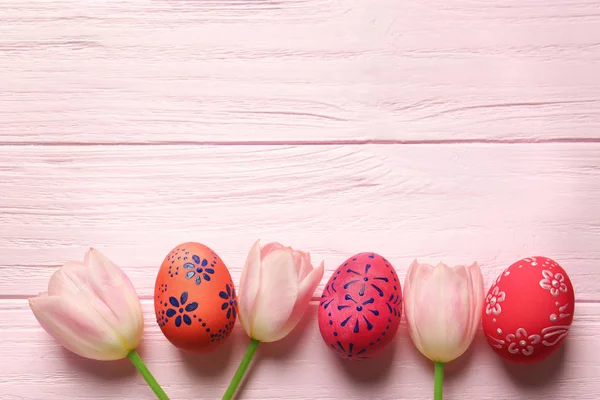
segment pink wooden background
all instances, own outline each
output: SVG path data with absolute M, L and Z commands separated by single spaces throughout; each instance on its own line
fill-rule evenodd
M 142 354 L 172 399 L 219 399 L 248 342 L 238 323 L 232 337 L 216 352 L 203 358 L 182 354 L 166 342 L 154 322 L 151 301 L 158 264 L 172 247 L 187 240 L 205 242 L 222 256 L 237 283 L 248 248 L 257 239 L 276 240 L 311 252 L 315 261 L 326 260 L 324 283 L 343 259 L 360 251 L 376 251 L 391 260 L 402 279 L 412 258 L 430 262 L 481 262 L 487 288 L 498 273 L 518 258 L 534 255 L 551 256 L 565 267 L 573 280 L 578 300 L 573 328 L 563 349 L 543 364 L 527 368 L 505 365 L 488 349 L 480 332 L 467 354 L 447 367 L 446 399 L 596 399 L 600 394 L 600 8 L 598 0 L 300 0 L 0 1 L 0 10 L 0 399 L 152 399 L 142 379 L 127 362 L 110 364 L 85 360 L 63 350 L 40 328 L 28 308 L 27 298 L 45 289 L 49 277 L 63 261 L 80 258 L 89 246 L 97 247 L 127 271 L 142 297 L 147 323 Z M 238 399 L 431 399 L 432 367 L 411 345 L 404 322 L 389 353 L 358 365 L 336 359 L 320 340 L 314 304 L 299 329 L 283 341 L 262 347 Z

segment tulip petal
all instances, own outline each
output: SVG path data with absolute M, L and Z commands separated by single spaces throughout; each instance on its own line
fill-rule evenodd
M 48 292 L 50 296 L 77 296 L 80 305 L 88 308 L 89 312 L 95 313 L 109 324 L 127 348 L 134 349 L 138 345 L 143 329 L 143 320 L 141 306 L 129 279 L 115 266 L 100 253 L 96 250 L 91 249 L 86 255 L 86 264 L 78 262 L 68 262 L 53 274 L 48 285 Z
M 418 277 L 422 280 L 431 274 L 433 267 L 426 264 L 421 264 L 415 259 L 411 264 L 407 272 L 404 284 L 404 300 L 405 316 L 407 320 L 409 328 L 409 333 L 412 340 L 415 345 L 420 352 L 425 355 L 425 350 L 422 345 L 422 341 L 418 325 L 416 323 L 415 319 L 417 304 L 415 293 L 417 292 L 418 284 Z
M 407 273 L 407 283 L 417 282 L 421 282 L 427 280 L 433 272 L 435 268 L 434 266 L 427 264 L 421 264 L 416 260 L 414 260 L 409 269 L 409 273 Z
M 268 253 L 261 263 L 261 284 L 260 291 L 256 299 L 255 309 L 253 311 L 254 319 L 251 328 L 251 336 L 261 341 L 270 342 L 276 337 L 289 318 L 298 297 L 298 285 L 296 269 L 291 251 L 286 248 Z
M 51 296 L 75 295 L 80 291 L 80 287 L 87 286 L 87 267 L 82 262 L 67 262 L 51 276 L 48 286 L 48 294 Z
M 437 291 L 430 299 L 431 311 L 429 320 L 423 325 L 428 327 L 423 341 L 430 343 L 429 350 L 435 360 L 447 362 L 459 356 L 456 352 L 460 350 L 465 333 L 468 329 L 469 309 L 469 294 L 466 280 L 462 278 L 447 266 L 443 265 L 434 270 L 433 274 L 427 285 L 423 285 L 423 295 L 428 297 L 426 292 Z M 426 297 L 421 301 L 427 301 Z
M 463 266 L 455 267 L 454 271 L 466 285 L 465 290 L 467 299 L 463 309 L 464 330 L 462 333 L 462 339 L 459 345 L 456 346 L 453 356 L 453 359 L 458 357 L 466 351 L 472 342 L 479 326 L 481 318 L 481 312 L 483 305 L 483 278 L 481 272 L 476 262 L 468 267 Z
M 411 264 L 407 272 L 404 284 L 405 312 L 407 320 L 412 320 L 416 312 L 416 306 L 414 301 L 412 301 L 412 296 L 413 286 L 417 287 L 419 282 L 426 280 L 431 274 L 434 267 L 428 264 L 421 264 L 415 259 Z
M 464 307 L 464 313 L 463 318 L 465 322 L 464 325 L 465 330 L 461 333 L 463 338 L 460 346 L 458 346 L 456 351 L 457 357 L 464 353 L 468 347 L 472 339 L 471 336 L 474 326 L 474 320 L 476 316 L 473 312 L 474 310 L 472 306 L 473 283 L 471 273 L 467 267 L 461 265 L 453 268 L 453 270 L 457 275 L 465 284 L 466 300 Z
M 313 296 L 316 289 L 321 281 L 324 274 L 324 262 L 322 262 L 317 268 L 310 271 L 307 277 L 300 283 L 296 303 L 287 322 L 274 340 L 278 340 L 288 335 L 297 325 L 305 313 Z
M 139 298 L 132 283 L 125 273 L 101 253 L 94 249 L 90 249 L 83 260 L 89 269 L 89 291 L 86 297 L 92 309 L 105 319 L 131 350 L 137 347 L 141 338 L 143 330 L 143 314 Z
M 481 321 L 481 315 L 484 299 L 484 285 L 481 270 L 477 262 L 475 262 L 467 268 L 470 276 L 470 281 L 472 284 L 472 292 L 470 298 L 472 303 L 470 307 L 472 313 L 471 324 L 471 328 L 469 334 L 470 339 L 468 344 L 470 344 L 475 336 Z
M 83 357 L 99 360 L 116 360 L 126 357 L 129 350 L 125 349 L 110 327 L 94 312 L 89 312 L 76 296 L 66 296 L 60 297 L 43 294 L 37 297 L 29 299 L 29 305 L 39 323 L 56 341 L 69 350 Z
M 298 277 L 299 281 L 303 281 L 313 270 L 313 267 L 311 261 L 309 252 L 295 251 L 295 256 L 299 255 L 300 260 L 297 264 L 298 268 Z
M 301 278 L 300 277 L 301 273 L 303 256 L 302 255 L 299 251 L 292 251 L 292 255 L 294 260 L 294 264 L 296 271 L 298 283 L 299 282 L 303 279 Z
M 263 259 L 267 256 L 266 255 L 275 250 L 278 250 L 286 248 L 281 244 L 277 242 L 271 242 L 262 247 L 260 251 L 260 258 Z
M 261 269 L 261 250 L 259 244 L 259 239 L 252 246 L 248 254 L 240 280 L 240 285 L 238 291 L 238 307 L 240 320 L 246 332 L 251 336 L 252 321 L 253 311 L 255 307 L 256 299 L 260 289 Z

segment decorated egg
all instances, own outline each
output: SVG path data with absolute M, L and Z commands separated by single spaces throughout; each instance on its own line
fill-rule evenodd
M 160 268 L 156 279 L 154 295 L 154 304 L 157 323 L 165 337 L 174 345 L 183 350 L 194 352 L 204 352 L 212 350 L 228 338 L 236 321 L 237 313 L 237 302 L 235 289 L 229 272 L 224 263 L 216 253 L 203 244 L 191 242 L 176 247 L 166 256 Z
M 342 358 L 358 360 L 371 358 L 381 352 L 393 339 L 398 329 L 402 311 L 402 297 L 401 286 L 396 273 L 389 261 L 376 253 L 361 253 L 351 257 L 338 267 L 329 280 L 322 295 L 318 312 L 318 320 L 321 336 L 331 351 Z
M 543 360 L 558 350 L 568 333 L 572 322 L 574 311 L 574 293 L 572 284 L 565 270 L 553 260 L 545 257 L 531 257 L 517 261 L 500 274 L 486 296 L 482 313 L 482 325 L 488 343 L 499 356 L 508 361 L 521 364 L 530 364 Z

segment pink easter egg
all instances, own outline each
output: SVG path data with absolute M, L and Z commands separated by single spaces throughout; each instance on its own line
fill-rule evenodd
M 318 313 L 318 323 L 323 340 L 335 354 L 345 359 L 367 359 L 377 355 L 392 341 L 398 329 L 402 311 L 402 292 L 398 277 L 391 263 L 376 253 L 363 252 L 351 257 L 338 267 L 328 282 L 321 297 Z

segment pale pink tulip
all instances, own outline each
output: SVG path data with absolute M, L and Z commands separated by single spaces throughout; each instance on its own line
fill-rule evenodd
M 248 255 L 242 275 L 238 293 L 239 314 L 242 325 L 249 336 L 261 342 L 271 342 L 279 340 L 288 335 L 298 323 L 304 314 L 314 293 L 324 274 L 324 266 L 322 262 L 317 268 L 313 268 L 309 253 L 295 250 L 277 243 L 269 243 L 261 249 L 257 240 L 252 247 Z
M 459 357 L 465 352 L 472 342 L 480 323 L 481 310 L 483 305 L 483 279 L 479 266 L 475 263 L 469 267 L 459 266 L 452 268 L 440 263 L 435 267 L 425 264 L 420 264 L 415 260 L 411 265 L 407 273 L 404 286 L 404 300 L 406 317 L 411 338 L 420 352 L 431 360 L 440 363 L 446 363 Z
M 99 360 L 114 360 L 124 358 L 138 346 L 143 332 L 143 318 L 141 305 L 135 290 L 129 278 L 116 266 L 96 249 L 90 249 L 85 256 L 84 262 L 70 262 L 64 265 L 51 276 L 47 291 L 34 298 L 29 299 L 29 305 L 40 324 L 54 339 L 70 351 L 87 358 Z
M 128 358 L 140 372 L 159 400 L 169 400 L 169 398 L 145 365 L 136 350 L 142 336 L 144 326 L 142 309 L 139 299 L 131 282 L 124 272 L 98 251 L 92 248 L 86 254 L 83 262 L 68 262 L 51 276 L 48 286 L 48 291 L 28 300 L 30 307 L 41 326 L 59 343 L 72 352 L 86 358 L 105 361 Z
M 323 261 L 317 268 L 313 268 L 309 253 L 298 251 L 275 242 L 270 243 L 261 248 L 257 240 L 250 250 L 242 273 L 238 294 L 238 313 L 242 324 L 246 332 L 251 339 L 249 346 L 222 400 L 232 399 L 260 343 L 277 341 L 288 335 L 296 326 L 306 311 L 316 288 L 322 279 L 324 272 Z

